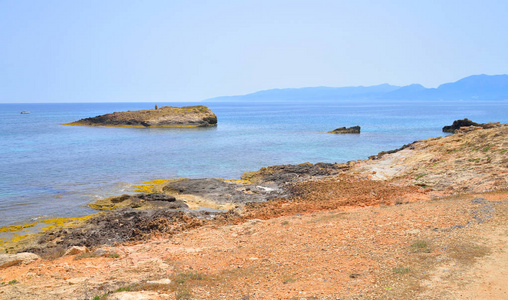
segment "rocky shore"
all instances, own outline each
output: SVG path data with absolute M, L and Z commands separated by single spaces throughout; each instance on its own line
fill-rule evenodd
M 145 110 L 121 112 L 117 112 L 79 120 L 71 123 L 67 123 L 63 125 L 84 126 L 101 126 L 124 127 L 150 128 L 179 127 L 208 127 L 217 125 L 217 117 L 207 106 L 197 105 L 199 106 L 173 107 L 166 106 L 158 108 Z
M 393 151 L 383 152 L 366 160 L 337 164 L 327 163 L 273 166 L 247 173 L 237 180 L 213 179 L 179 179 L 158 181 L 141 188 L 142 193 L 108 198 L 90 204 L 102 212 L 75 226 L 58 226 L 19 246 L 2 247 L 4 251 L 30 253 L 30 260 L 7 263 L 0 270 L 0 298 L 49 299 L 73 298 L 144 299 L 332 299 L 338 298 L 351 299 L 367 296 L 371 298 L 451 299 L 503 299 L 507 294 L 505 270 L 508 266 L 506 231 L 508 208 L 508 124 L 489 123 L 486 127 L 476 126 L 474 130 L 457 130 L 455 134 L 416 142 Z

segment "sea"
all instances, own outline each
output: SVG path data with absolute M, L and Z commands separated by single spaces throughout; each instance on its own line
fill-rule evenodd
M 36 104 L 0 104 L 0 226 L 31 222 L 45 218 L 82 216 L 95 212 L 86 205 L 96 199 L 126 193 L 133 193 L 135 184 L 159 178 L 239 178 L 243 172 L 253 171 L 269 165 L 327 162 L 343 162 L 367 158 L 379 152 L 398 148 L 413 141 L 446 135 L 441 128 L 457 119 L 468 118 L 476 122 L 508 122 L 508 101 L 448 101 L 444 102 L 400 101 L 355 101 L 303 103 L 220 103 L 80 103 Z M 204 104 L 211 108 L 218 116 L 218 126 L 211 128 L 171 128 L 155 129 L 65 126 L 61 124 L 108 113 L 153 108 L 155 104 L 159 106 L 178 106 Z M 339 127 L 361 125 L 361 134 L 337 135 L 326 132 Z M 30 114 L 20 114 L 27 110 Z

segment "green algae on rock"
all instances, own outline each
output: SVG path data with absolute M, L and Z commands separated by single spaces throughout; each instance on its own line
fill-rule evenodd
M 135 111 L 117 112 L 83 119 L 70 123 L 66 123 L 62 125 L 85 126 L 100 126 L 123 127 L 148 128 L 183 127 L 208 127 L 217 125 L 217 117 L 208 107 L 200 105 L 195 106 L 177 107 L 164 106 L 159 108 Z

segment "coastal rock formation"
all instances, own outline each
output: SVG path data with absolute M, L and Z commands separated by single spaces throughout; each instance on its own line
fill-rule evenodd
M 230 181 L 213 178 L 207 178 L 203 179 L 183 179 L 169 182 L 163 187 L 163 191 L 168 194 L 176 196 L 179 199 L 184 199 L 191 208 L 206 207 L 221 210 L 225 210 L 233 208 L 239 204 L 241 205 L 250 202 L 263 202 L 270 199 L 283 196 L 283 192 L 277 184 L 273 184 L 266 183 L 261 186 L 255 184 Z
M 481 125 L 466 118 L 465 119 L 459 120 L 455 120 L 451 126 L 444 126 L 442 129 L 443 132 L 447 132 L 454 133 L 462 127 L 479 126 Z
M 314 164 L 308 163 L 303 163 L 296 165 L 280 165 L 264 167 L 257 171 L 242 173 L 242 180 L 243 180 L 259 184 L 262 183 L 275 183 L 281 186 L 287 183 L 297 181 L 307 180 L 314 178 L 324 177 L 338 174 L 350 168 L 348 163 L 339 164 L 325 163 L 318 163 Z
M 199 106 L 177 107 L 173 107 L 167 106 L 154 109 L 122 112 L 117 112 L 79 120 L 71 123 L 67 123 L 63 125 L 86 126 L 102 126 L 125 127 L 150 128 L 171 127 L 203 127 L 216 126 L 217 122 L 217 117 L 207 106 L 197 105 Z
M 104 210 L 123 208 L 155 209 L 175 209 L 188 208 L 188 206 L 182 201 L 177 200 L 174 196 L 160 193 L 152 193 L 148 194 L 142 194 L 130 195 L 126 194 L 97 200 L 88 205 L 93 209 Z
M 437 191 L 452 193 L 478 193 L 497 190 L 508 189 L 508 158 L 507 154 L 508 138 L 508 124 L 486 123 L 476 127 L 472 130 L 458 131 L 456 134 L 419 141 L 405 146 L 393 153 L 387 154 L 381 153 L 370 160 L 360 161 L 350 172 L 369 174 L 370 179 L 377 180 L 387 180 L 404 184 L 414 184 Z
M 442 130 L 443 132 L 447 132 L 454 133 L 461 131 L 466 131 L 478 129 L 488 129 L 498 127 L 501 125 L 499 122 L 482 123 L 482 124 L 474 122 L 466 118 L 465 119 L 459 120 L 455 120 L 451 126 L 444 126 Z
M 159 191 L 135 196 L 142 202 L 176 202 L 183 196 L 237 204 L 248 201 L 242 210 L 219 211 L 121 208 L 97 214 L 78 227 L 57 227 L 40 234 L 36 243 L 23 250 L 41 255 L 44 260 L 0 268 L 0 299 L 45 299 L 54 295 L 54 299 L 89 299 L 95 295 L 105 295 L 109 298 L 171 298 L 175 295 L 188 295 L 194 299 L 209 299 L 211 295 L 226 299 L 246 299 L 255 293 L 261 299 L 282 299 L 306 296 L 334 298 L 338 295 L 353 299 L 365 297 L 407 299 L 505 299 L 508 293 L 506 272 L 508 260 L 506 249 L 508 202 L 508 125 L 484 124 L 472 130 L 461 130 L 456 134 L 413 142 L 397 150 L 383 152 L 371 159 L 340 164 L 311 164 L 271 166 L 246 174 L 239 180 L 207 179 L 187 179 L 171 180 L 151 186 Z M 90 254 L 71 257 L 59 257 L 74 246 L 85 246 L 91 250 Z M 129 201 L 130 195 L 111 198 L 119 203 Z M 270 186 L 279 186 L 279 191 L 268 191 Z
M 361 130 L 360 126 L 355 126 L 347 128 L 345 127 L 341 127 L 334 130 L 328 132 L 328 133 L 341 134 L 360 134 L 360 130 Z

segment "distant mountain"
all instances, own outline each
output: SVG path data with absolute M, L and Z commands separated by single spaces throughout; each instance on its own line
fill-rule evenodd
M 385 84 L 372 86 L 342 87 L 313 87 L 297 88 L 275 89 L 265 90 L 245 95 L 231 96 L 225 96 L 208 99 L 203 101 L 224 102 L 246 101 L 253 102 L 276 101 L 319 101 L 342 100 L 372 100 L 376 99 L 393 100 L 473 100 L 477 99 L 482 100 L 508 100 L 508 75 L 474 75 L 459 80 L 455 82 L 442 84 L 437 88 L 426 88 L 419 84 L 414 84 L 402 87 Z
M 330 100 L 354 98 L 356 99 L 361 98 L 368 99 L 375 96 L 397 90 L 400 86 L 394 86 L 387 84 L 383 84 L 379 85 L 366 87 L 362 86 L 354 87 L 315 87 L 295 88 L 277 89 L 265 90 L 249 94 L 237 96 L 225 96 L 208 99 L 204 101 L 222 102 L 237 101 L 260 101 L 300 101 L 323 100 Z

